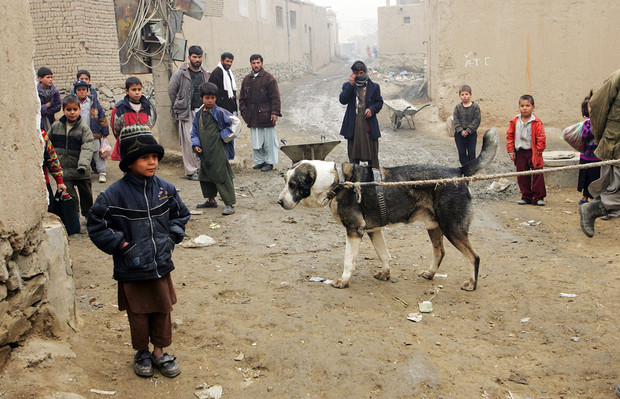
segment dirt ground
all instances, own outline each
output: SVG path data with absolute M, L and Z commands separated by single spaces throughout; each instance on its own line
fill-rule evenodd
M 372 276 L 379 263 L 367 237 L 362 243 L 357 269 L 348 289 L 337 289 L 323 283 L 309 281 L 309 277 L 338 278 L 342 272 L 345 238 L 343 228 L 331 219 L 328 209 L 283 209 L 275 202 L 283 186 L 282 174 L 292 163 L 283 153 L 275 172 L 252 171 L 248 130 L 237 143 L 236 175 L 237 203 L 235 215 L 221 216 L 222 206 L 192 217 L 187 226 L 188 239 L 205 233 L 217 242 L 208 248 L 175 248 L 173 278 L 179 300 L 173 312 L 173 344 L 167 351 L 177 356 L 183 374 L 172 380 L 160 375 L 144 380 L 133 374 L 129 327 L 125 314 L 116 308 L 116 284 L 112 277 L 112 258 L 96 249 L 86 234 L 69 237 L 79 310 L 79 330 L 64 339 L 43 343 L 34 337 L 27 346 L 15 350 L 10 364 L 0 376 L 0 398 L 101 398 L 90 390 L 116 391 L 115 398 L 193 398 L 203 388 L 221 385 L 224 398 L 589 398 L 612 398 L 620 377 L 620 352 L 618 322 L 620 255 L 617 236 L 620 220 L 597 221 L 595 239 L 588 239 L 580 230 L 576 188 L 548 188 L 547 207 L 517 206 L 518 190 L 514 182 L 505 192 L 488 192 L 489 180 L 470 185 L 476 214 L 471 230 L 471 243 L 482 259 L 477 291 L 466 292 L 459 288 L 471 269 L 461 254 L 446 241 L 446 256 L 438 272 L 444 274 L 430 281 L 417 277 L 429 264 L 432 252 L 429 239 L 422 224 L 386 227 L 386 238 L 392 257 L 392 281 L 376 281 Z M 284 118 L 278 122 L 278 135 L 293 144 L 319 141 L 321 133 L 336 141 L 344 108 L 336 101 L 342 84 L 348 76 L 348 63 L 334 65 L 298 81 L 281 85 Z M 386 107 L 380 115 L 383 136 L 380 141 L 380 158 L 383 166 L 417 163 L 458 164 L 455 143 L 425 109 L 415 116 L 417 130 L 390 128 Z M 181 178 L 183 171 L 178 163 L 162 163 L 159 175 L 175 183 L 190 210 L 203 201 L 198 184 Z M 494 163 L 484 174 L 514 171 L 502 142 Z M 416 324 L 406 319 L 425 300 L 432 300 L 433 311 Z M 407 88 L 379 80 L 385 99 L 396 98 Z M 25 354 L 33 344 L 46 347 L 48 355 L 36 361 L 29 360 Z M 346 143 L 341 143 L 326 160 L 346 162 Z M 549 133 L 549 149 L 567 149 L 558 138 Z M 116 163 L 110 162 L 109 182 L 121 177 Z M 108 185 L 93 182 L 97 192 Z M 506 126 L 497 126 L 503 139 Z

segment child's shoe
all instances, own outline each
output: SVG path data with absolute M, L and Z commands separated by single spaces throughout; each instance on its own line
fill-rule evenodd
M 151 353 L 147 350 L 140 350 L 135 353 L 134 359 L 134 370 L 137 375 L 141 377 L 149 377 L 153 376 L 153 367 Z
M 158 359 L 156 359 L 153 354 L 153 364 L 157 367 L 161 374 L 169 378 L 173 378 L 179 375 L 181 371 L 178 366 L 174 361 L 177 357 L 165 353 Z
M 104 172 L 103 172 L 99 174 L 99 177 L 98 182 L 101 183 L 106 183 L 107 179 L 106 177 L 106 173 Z

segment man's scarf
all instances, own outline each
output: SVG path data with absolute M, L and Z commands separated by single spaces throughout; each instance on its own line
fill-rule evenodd
M 221 62 L 219 62 L 218 67 L 222 69 L 223 73 L 223 80 L 224 90 L 226 90 L 229 98 L 234 98 L 234 93 L 237 89 L 236 83 L 233 74 L 229 71 L 231 70 L 226 70 L 223 66 Z

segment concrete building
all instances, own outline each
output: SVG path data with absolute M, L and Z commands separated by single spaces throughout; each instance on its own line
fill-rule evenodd
M 510 117 L 518 113 L 518 97 L 526 93 L 532 94 L 536 101 L 536 113 L 547 125 L 566 126 L 582 119 L 579 109 L 581 101 L 591 88 L 596 89 L 610 73 L 618 69 L 618 57 L 620 42 L 612 40 L 620 34 L 617 17 L 620 13 L 620 3 L 611 0 L 577 1 L 568 4 L 564 2 L 542 2 L 534 0 L 511 0 L 499 2 L 492 0 L 474 0 L 466 2 L 454 0 L 424 0 L 423 9 L 414 15 L 425 15 L 424 30 L 415 23 L 408 29 L 397 29 L 392 26 L 404 25 L 404 11 L 420 5 L 399 5 L 380 8 L 379 23 L 384 29 L 379 29 L 380 55 L 385 54 L 385 46 L 393 46 L 395 53 L 402 44 L 388 44 L 392 42 L 419 41 L 418 36 L 427 37 L 426 68 L 430 94 L 439 118 L 443 120 L 449 116 L 458 100 L 457 90 L 463 83 L 473 87 L 473 99 L 482 106 L 483 125 L 507 126 Z M 411 48 L 401 51 L 420 51 Z

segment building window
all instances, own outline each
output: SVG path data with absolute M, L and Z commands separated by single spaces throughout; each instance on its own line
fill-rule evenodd
M 278 6 L 276 6 L 276 22 L 277 26 L 283 26 L 283 8 Z
M 268 12 L 267 1 L 265 0 L 260 0 L 260 4 L 261 18 L 264 19 L 268 19 Z
M 410 22 L 410 17 L 406 16 L 408 17 L 404 17 L 404 23 L 409 24 Z
M 240 0 L 238 1 L 239 7 L 239 12 L 240 16 L 244 17 L 248 17 L 249 15 L 249 11 L 248 0 Z
M 292 28 L 296 28 L 296 12 L 294 11 L 290 11 L 290 27 Z

